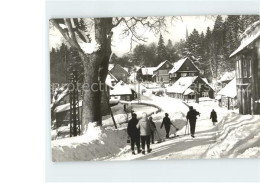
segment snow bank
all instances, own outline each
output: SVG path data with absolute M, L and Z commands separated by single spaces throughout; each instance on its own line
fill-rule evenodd
M 259 158 L 260 156 L 260 147 L 255 147 L 247 149 L 247 150 L 243 153 L 237 156 L 237 158 L 249 158 L 247 157 L 255 158 Z
M 176 129 L 177 127 L 180 131 L 186 124 L 186 118 L 184 114 L 185 113 L 175 112 L 173 113 L 169 113 L 169 117 L 171 121 L 175 127 L 171 126 L 170 135 L 173 134 L 174 134 L 178 135 L 178 131 Z M 161 112 L 153 115 L 152 114 L 153 120 L 155 122 L 156 128 L 161 138 L 164 138 L 166 136 L 166 132 L 163 126 L 162 130 L 160 127 L 163 119 L 165 115 L 165 113 L 163 112 Z M 155 140 L 159 140 L 158 135 L 155 135 Z
M 137 118 L 140 119 L 140 116 L 141 118 L 143 112 L 146 112 L 148 115 L 149 116 L 153 114 L 158 112 L 160 109 L 157 108 L 151 104 L 140 104 L 140 108 L 139 109 L 139 104 L 135 103 L 133 103 L 133 108 L 132 108 L 137 115 Z M 114 118 L 117 124 L 121 124 L 126 123 L 129 119 L 130 121 L 131 117 L 130 113 L 128 113 L 128 117 L 122 110 L 122 114 L 118 114 L 114 115 Z M 114 126 L 113 122 L 112 117 L 107 118 L 109 119 L 102 120 L 102 125 L 105 127 L 110 126 Z M 127 103 L 126 101 L 125 103 Z
M 234 112 L 231 112 L 222 119 L 218 125 L 217 142 L 210 147 L 206 154 L 206 158 L 233 158 L 237 157 L 241 158 L 260 157 L 260 130 L 259 132 L 260 126 L 260 115 L 240 115 Z
M 52 161 L 82 161 L 104 159 L 112 156 L 120 152 L 122 148 L 126 146 L 127 134 L 125 129 L 117 129 L 119 130 L 111 129 L 105 129 L 101 127 L 96 127 L 94 123 L 89 123 L 88 127 L 88 131 L 85 135 L 57 140 L 52 141 Z

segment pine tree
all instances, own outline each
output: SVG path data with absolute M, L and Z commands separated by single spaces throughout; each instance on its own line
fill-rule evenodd
M 243 33 L 248 26 L 253 23 L 260 20 L 260 15 L 242 15 L 241 17 L 241 21 L 239 31 L 241 33 Z
M 166 60 L 167 58 L 167 53 L 166 48 L 164 44 L 163 36 L 160 34 L 160 35 L 157 48 L 157 64 L 158 64 Z
M 172 45 L 172 41 L 169 39 L 166 46 L 167 56 L 167 60 L 172 63 L 180 59 L 179 58 L 179 57 L 177 53 L 176 54 L 176 50 L 173 44 Z
M 197 30 L 195 28 L 192 33 L 189 35 L 187 40 L 186 41 L 184 50 L 183 54 L 184 56 L 190 58 L 200 69 L 202 62 L 203 57 L 202 50 L 202 45 L 201 38 Z
M 214 73 L 212 63 L 213 59 L 212 61 L 212 45 L 213 47 L 212 40 L 212 33 L 209 27 L 207 27 L 206 36 L 205 34 L 204 43 L 204 55 L 205 63 L 207 66 L 205 67 L 204 74 L 207 78 L 211 78 L 212 79 L 214 75 Z
M 212 45 L 213 43 L 212 50 L 213 48 L 212 53 L 212 64 L 214 72 L 214 76 L 215 78 L 219 78 L 223 71 L 223 67 L 225 66 L 226 59 L 225 61 L 224 46 L 224 28 L 225 26 L 223 21 L 222 16 L 218 15 L 215 21 L 214 28 L 212 34 Z

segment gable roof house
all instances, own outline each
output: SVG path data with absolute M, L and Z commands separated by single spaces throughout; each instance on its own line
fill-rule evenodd
M 195 76 L 199 76 L 200 71 L 196 65 L 188 58 L 187 57 L 182 59 L 181 59 L 176 62 L 173 64 L 173 68 L 169 71 L 169 76 L 171 84 L 172 83 L 176 82 L 180 77 Z
M 237 94 L 239 109 L 239 114 L 260 114 L 260 19 L 249 26 L 245 31 L 240 37 L 240 46 L 230 55 L 230 59 L 232 56 L 236 61 L 236 82 Z
M 150 81 L 152 81 L 153 71 L 157 68 L 155 67 L 145 67 L 143 66 L 139 68 L 136 72 L 136 76 L 137 80 L 146 81 L 152 82 Z
M 109 64 L 108 70 L 110 71 L 110 72 L 118 81 L 121 80 L 126 83 L 128 82 L 129 73 L 128 72 L 125 68 L 118 64 Z
M 218 93 L 221 97 L 221 104 L 222 108 L 224 106 L 228 108 L 229 109 L 235 109 L 233 108 L 237 106 L 237 95 L 236 82 L 236 78 L 235 78 L 232 80 L 221 89 Z
M 235 71 L 231 71 L 229 72 L 225 72 L 221 78 L 220 81 L 223 89 L 224 86 L 225 88 L 226 83 L 227 84 L 236 77 L 236 75 Z
M 136 92 L 133 90 L 132 90 L 130 86 L 122 81 L 119 81 L 114 87 L 110 89 L 110 96 L 113 97 L 119 97 L 120 100 L 124 100 L 129 101 L 134 100 L 136 97 Z
M 214 91 L 207 81 L 206 78 L 202 78 L 198 76 L 188 76 L 184 77 L 180 77 L 173 85 L 168 87 L 166 90 L 166 92 L 170 97 L 184 99 L 194 99 L 196 94 L 199 96 L 197 97 L 206 97 L 213 98 L 214 96 Z
M 153 80 L 154 82 L 158 82 L 169 83 L 169 72 L 173 67 L 173 65 L 167 60 L 161 63 L 154 69 L 153 74 Z

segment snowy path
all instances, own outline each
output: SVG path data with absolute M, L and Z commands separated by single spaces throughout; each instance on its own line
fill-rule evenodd
M 152 144 L 151 147 L 154 150 L 150 153 L 145 155 L 137 154 L 139 155 L 131 155 L 130 150 L 130 146 L 128 145 L 124 148 L 118 156 L 108 160 L 143 160 L 178 159 L 188 159 L 186 158 L 192 159 L 203 158 L 206 152 L 212 144 L 216 143 L 216 135 L 217 127 L 212 125 L 211 121 L 209 119 L 209 114 L 212 109 L 212 102 L 207 105 L 203 104 L 192 104 L 201 114 L 197 122 L 195 138 L 194 139 L 187 135 L 185 137 L 185 127 L 178 132 L 180 136 L 166 141 L 158 144 Z M 182 101 L 166 97 L 154 97 L 153 102 L 160 106 L 165 111 L 170 113 L 173 112 L 180 112 L 185 113 L 189 110 L 186 105 L 182 103 Z M 219 115 L 219 120 L 221 117 Z

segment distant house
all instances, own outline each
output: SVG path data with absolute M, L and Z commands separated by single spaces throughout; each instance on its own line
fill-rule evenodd
M 166 91 L 166 92 L 170 97 L 182 99 L 195 99 L 196 96 L 194 95 L 197 95 L 197 97 L 206 97 L 213 98 L 214 96 L 214 91 L 205 78 L 202 78 L 198 76 L 189 76 L 185 77 L 180 77 L 173 85 L 168 87 Z
M 134 100 L 137 96 L 135 91 L 130 88 L 130 86 L 122 81 L 121 81 L 117 83 L 114 87 L 110 89 L 110 97 L 119 98 L 117 99 L 128 101 Z
M 221 97 L 221 106 L 223 107 L 227 107 L 229 109 L 234 109 L 237 105 L 237 95 L 236 82 L 236 78 L 234 78 L 234 79 L 227 84 L 226 84 L 224 88 L 223 88 L 218 92 L 218 95 L 222 96 Z
M 180 77 L 197 76 L 199 76 L 200 71 L 196 65 L 188 58 L 184 58 L 179 60 L 173 64 L 173 68 L 169 71 L 169 75 L 170 81 L 171 83 L 175 83 Z
M 223 89 L 225 86 L 226 85 L 232 80 L 236 77 L 236 75 L 235 71 L 230 71 L 232 72 L 225 72 L 221 78 L 220 81 Z
M 143 66 L 139 68 L 136 72 L 136 77 L 138 80 L 151 82 L 152 80 L 153 82 L 153 71 L 157 68 L 155 67 L 145 67 Z
M 107 83 L 105 84 L 112 88 L 114 86 L 115 86 L 118 81 L 116 77 L 109 71 L 108 72 L 105 83 Z
M 129 73 L 128 73 L 127 69 L 118 64 L 109 64 L 108 70 L 110 71 L 110 72 L 118 81 L 121 80 L 126 83 L 128 82 Z
M 56 107 L 54 111 L 55 115 L 56 123 L 56 128 L 58 128 L 62 126 L 68 126 L 70 122 L 70 103 L 65 103 L 67 104 L 63 104 Z M 79 101 L 79 121 L 81 121 L 82 105 L 82 101 L 83 100 Z
M 167 60 L 161 63 L 154 69 L 153 74 L 153 80 L 154 82 L 158 82 L 169 83 L 169 72 L 173 67 L 173 65 Z
M 65 89 L 57 98 L 53 104 L 52 105 L 52 110 L 53 116 L 56 120 L 56 127 L 65 126 L 63 125 L 68 125 L 70 121 L 70 99 L 69 90 L 67 89 Z M 109 110 L 108 100 L 110 94 L 109 93 L 115 82 L 117 82 L 116 78 L 109 72 L 106 79 L 105 84 L 106 89 L 105 92 L 102 93 L 101 103 L 101 107 L 102 115 L 107 115 L 109 114 Z M 81 122 L 82 103 L 82 100 L 80 100 L 79 103 L 79 116 Z M 110 100 L 109 103 L 111 102 Z
M 245 31 L 240 37 L 241 43 L 239 47 L 230 55 L 230 58 L 234 58 L 236 61 L 236 82 L 237 94 L 239 109 L 239 114 L 260 114 L 260 21 L 257 21 L 249 26 Z

